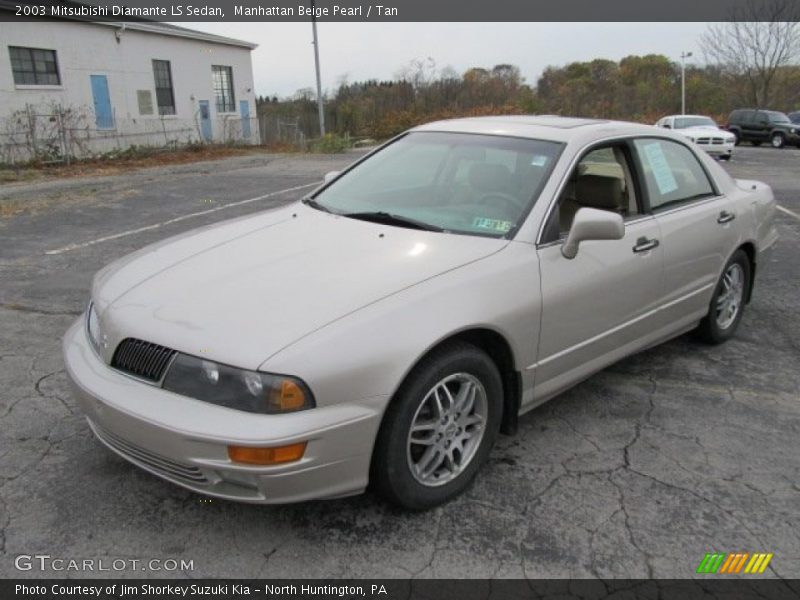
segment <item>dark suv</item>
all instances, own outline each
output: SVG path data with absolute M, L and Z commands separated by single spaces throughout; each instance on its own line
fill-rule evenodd
M 757 146 L 764 142 L 769 142 L 774 148 L 780 148 L 787 144 L 800 145 L 800 126 L 794 123 L 782 112 L 752 109 L 737 109 L 730 114 L 726 128 L 736 135 L 736 143 L 743 141 L 748 141 Z

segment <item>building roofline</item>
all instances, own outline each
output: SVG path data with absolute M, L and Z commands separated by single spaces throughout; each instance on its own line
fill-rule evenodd
M 242 40 L 208 33 L 160 22 L 122 21 L 116 22 L 96 21 L 91 24 L 110 26 L 119 28 L 123 26 L 127 29 L 149 33 L 211 42 L 220 44 L 236 46 L 246 48 L 253 50 L 258 47 L 258 44 Z

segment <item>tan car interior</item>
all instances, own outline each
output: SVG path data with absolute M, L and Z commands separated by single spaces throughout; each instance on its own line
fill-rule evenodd
M 623 151 L 619 147 L 595 149 L 586 155 L 577 166 L 566 185 L 559 200 L 559 229 L 562 234 L 568 232 L 577 210 L 585 207 L 612 211 L 620 214 L 625 218 L 638 214 L 637 203 L 629 167 Z

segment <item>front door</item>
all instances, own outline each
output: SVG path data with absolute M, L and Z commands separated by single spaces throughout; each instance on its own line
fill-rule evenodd
M 209 100 L 199 100 L 199 115 L 201 136 L 204 141 L 209 142 L 212 140 L 212 128 L 210 114 Z
M 634 182 L 635 171 L 632 166 L 632 150 L 625 142 L 591 150 L 581 159 L 567 183 L 549 220 L 545 238 L 538 248 L 540 267 L 542 310 L 539 347 L 535 369 L 535 398 L 543 401 L 641 346 L 662 327 L 656 309 L 662 297 L 663 257 L 659 225 L 654 217 L 647 214 Z M 566 259 L 560 250 L 576 213 L 583 208 L 603 209 L 621 214 L 626 225 L 623 239 L 582 242 L 574 259 Z
M 96 125 L 98 129 L 114 129 L 114 118 L 111 103 L 108 83 L 106 75 L 90 75 L 90 79 L 96 120 Z
M 249 103 L 247 100 L 240 100 L 240 109 L 242 124 L 242 137 L 245 139 L 249 139 L 251 135 L 250 110 Z

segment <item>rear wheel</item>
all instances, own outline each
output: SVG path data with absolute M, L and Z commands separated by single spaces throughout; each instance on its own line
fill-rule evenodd
M 770 140 L 772 147 L 777 148 L 783 148 L 785 144 L 785 136 L 781 133 L 777 132 L 772 135 Z
M 502 410 L 503 389 L 500 374 L 494 362 L 480 349 L 465 343 L 454 343 L 442 348 L 422 361 L 409 375 L 387 410 L 377 439 L 371 467 L 370 480 L 375 490 L 392 502 L 411 509 L 427 509 L 448 501 L 463 491 L 486 460 L 499 432 Z
M 716 287 L 709 306 L 709 311 L 699 326 L 697 332 L 704 341 L 714 344 L 718 344 L 728 340 L 733 336 L 740 322 L 744 309 L 747 291 L 750 285 L 751 269 L 749 258 L 743 250 L 737 250 L 726 265 Z

